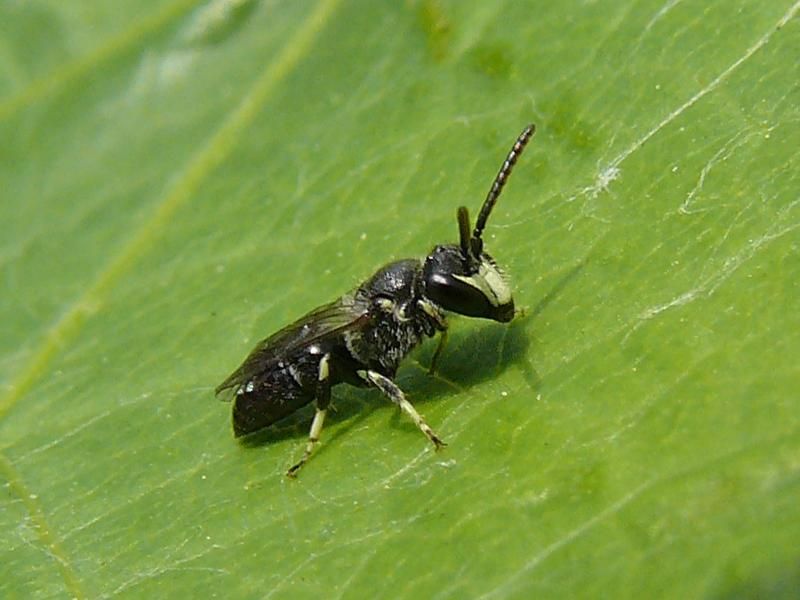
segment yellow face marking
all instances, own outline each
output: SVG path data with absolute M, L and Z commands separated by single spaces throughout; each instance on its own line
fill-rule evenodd
M 470 276 L 453 275 L 453 277 L 481 291 L 491 304 L 496 307 L 509 304 L 512 300 L 511 288 L 507 283 L 504 277 L 496 267 L 486 260 L 482 260 L 477 274 Z
M 511 289 L 504 277 L 496 267 L 487 261 L 482 261 L 480 266 L 478 275 L 484 278 L 497 300 L 497 305 L 504 305 L 509 303 L 512 299 Z

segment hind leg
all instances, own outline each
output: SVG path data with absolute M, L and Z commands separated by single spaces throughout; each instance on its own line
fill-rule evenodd
M 330 403 L 330 354 L 325 354 L 319 362 L 317 383 L 315 394 L 315 405 L 316 411 L 310 429 L 308 441 L 302 458 L 287 471 L 286 475 L 290 477 L 296 477 L 298 471 L 309 459 L 319 439 L 328 407 Z

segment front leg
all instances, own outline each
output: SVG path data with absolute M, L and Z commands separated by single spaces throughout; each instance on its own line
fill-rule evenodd
M 428 370 L 428 375 L 434 375 L 436 371 L 438 360 L 443 351 L 447 341 L 448 337 L 448 331 L 446 327 L 440 330 L 439 341 L 436 349 L 433 355 L 430 366 Z
M 434 327 L 440 334 L 438 344 L 432 358 L 428 372 L 429 376 L 435 374 L 437 364 L 439 358 L 443 351 L 447 341 L 448 333 L 448 324 L 446 318 L 439 308 L 428 300 L 420 299 L 417 303 L 424 313 L 430 317 L 433 322 Z
M 401 389 L 389 378 L 373 370 L 359 370 L 358 375 L 364 380 L 378 389 L 388 398 L 402 409 L 405 413 L 409 415 L 414 422 L 418 427 L 434 445 L 437 450 L 442 448 L 446 445 L 433 431 L 427 424 L 422 417 L 405 397 Z

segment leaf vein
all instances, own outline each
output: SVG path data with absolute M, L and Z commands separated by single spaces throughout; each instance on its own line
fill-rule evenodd
M 86 598 L 79 578 L 61 545 L 48 523 L 37 496 L 27 487 L 22 478 L 11 462 L 4 454 L 0 453 L 0 471 L 5 475 L 10 489 L 20 500 L 24 506 L 34 526 L 42 548 L 57 564 L 62 578 L 70 596 L 74 598 Z
M 36 381 L 61 347 L 79 332 L 83 324 L 102 304 L 106 296 L 117 282 L 150 247 L 153 241 L 174 215 L 194 194 L 206 179 L 230 154 L 242 134 L 258 114 L 261 107 L 280 83 L 288 76 L 310 49 L 317 36 L 330 19 L 340 0 L 320 0 L 317 6 L 275 60 L 266 67 L 249 92 L 205 145 L 198 150 L 155 208 L 154 212 L 111 259 L 88 287 L 87 291 L 72 304 L 44 336 L 41 346 L 18 378 L 10 386 L 9 391 L 0 401 L 0 419 L 4 416 Z

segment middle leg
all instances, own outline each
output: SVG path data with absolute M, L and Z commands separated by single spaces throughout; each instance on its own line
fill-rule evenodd
M 407 399 L 400 388 L 389 378 L 373 370 L 358 371 L 358 375 L 370 384 L 377 388 L 394 403 L 398 405 L 406 414 L 408 414 L 417 426 L 434 445 L 437 450 L 446 445 L 427 424 L 424 419 Z

